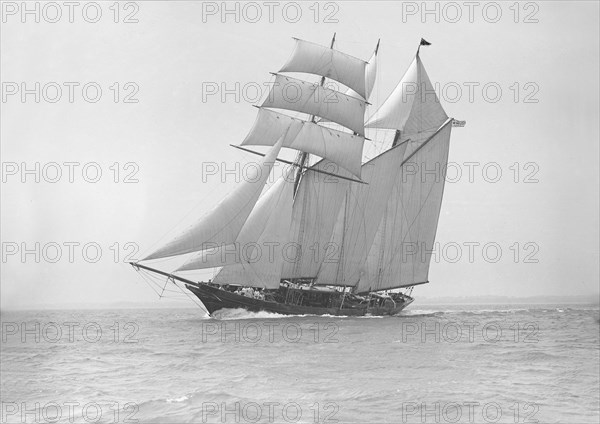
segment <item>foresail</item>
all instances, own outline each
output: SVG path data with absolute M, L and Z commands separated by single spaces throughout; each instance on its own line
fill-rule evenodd
M 396 129 L 402 133 L 399 142 L 411 140 L 406 152 L 408 157 L 419 145 L 436 131 L 448 118 L 442 107 L 420 58 L 417 54 L 401 81 L 383 104 L 367 121 L 365 126 L 369 128 Z
M 234 284 L 271 289 L 278 289 L 282 274 L 282 268 L 285 258 L 284 248 L 291 222 L 293 197 L 293 179 L 283 175 L 278 181 L 269 196 L 256 214 L 256 223 L 259 227 L 263 219 L 259 215 L 268 214 L 268 219 L 259 235 L 256 239 L 257 230 L 253 228 L 255 221 L 249 222 L 247 231 L 240 235 L 240 245 L 245 246 L 249 256 L 242 254 L 240 263 L 223 266 L 213 281 L 218 284 Z
M 299 72 L 319 75 L 339 82 L 350 88 L 360 95 L 362 98 L 366 98 L 365 78 L 366 62 L 362 60 L 333 49 L 329 48 L 303 40 L 296 39 L 296 46 L 291 57 L 279 72 Z
M 281 220 L 289 220 L 285 214 L 286 209 L 292 202 L 293 189 L 292 178 L 289 174 L 281 177 L 260 197 L 241 230 L 234 243 L 222 245 L 215 244 L 195 255 L 175 271 L 184 271 L 225 266 L 252 259 L 263 252 L 268 253 L 269 245 L 263 246 L 258 244 L 258 240 L 265 235 L 272 231 L 273 226 L 277 227 Z M 287 231 L 279 240 L 269 240 L 275 243 L 281 243 L 287 235 Z
M 334 257 L 336 251 L 334 246 L 330 243 L 333 230 L 341 205 L 350 182 L 347 180 L 316 172 L 307 171 L 301 181 L 296 196 L 293 207 L 292 221 L 289 238 L 290 247 L 289 258 L 284 264 L 282 277 L 287 279 L 302 278 L 315 278 L 321 264 L 325 261 Z M 344 176 L 350 175 L 329 160 L 322 160 L 310 168 Z
M 336 285 L 353 286 L 358 283 L 361 271 L 366 260 L 369 249 L 372 244 L 392 189 L 400 170 L 406 147 L 405 142 L 384 153 L 363 165 L 362 178 L 369 184 L 351 184 L 345 194 L 345 204 L 340 209 L 331 239 L 332 246 L 336 249 L 335 256 L 328 261 L 323 262 L 318 273 L 316 284 L 323 285 Z
M 331 89 L 297 79 L 277 74 L 271 89 L 262 105 L 264 107 L 291 110 L 323 118 L 337 123 L 364 137 L 364 117 L 366 102 Z
M 362 152 L 364 143 L 364 137 L 324 127 L 317 124 L 292 117 L 266 109 L 259 109 L 257 118 L 251 131 L 243 141 L 241 145 L 274 145 L 282 134 L 287 131 L 283 141 L 283 147 L 291 148 L 316 155 L 330 160 L 349 171 L 356 176 L 360 178 Z
M 238 187 L 228 195 L 213 209 L 205 215 L 196 223 L 159 249 L 142 260 L 149 260 L 167 257 L 204 250 L 209 245 L 226 245 L 234 242 L 255 205 L 262 191 L 283 143 L 283 135 L 260 163 L 259 167 L 252 167 L 250 173 Z
M 447 124 L 402 165 L 402 169 L 394 186 L 374 241 L 371 247 L 364 270 L 357 288 L 358 293 L 409 286 L 427 281 L 429 268 L 441 206 L 445 179 L 445 170 L 447 165 L 451 125 Z

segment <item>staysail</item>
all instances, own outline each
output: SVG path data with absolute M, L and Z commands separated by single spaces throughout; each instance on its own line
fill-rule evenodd
M 283 143 L 284 136 L 282 136 L 260 163 L 259 167 L 251 169 L 246 179 L 232 192 L 228 195 L 213 209 L 205 215 L 197 222 L 177 236 L 168 243 L 142 260 L 148 260 L 169 257 L 204 250 L 208 243 L 225 244 L 230 244 L 234 242 L 255 205 L 262 191 Z
M 292 179 L 289 172 L 283 175 L 260 197 L 241 230 L 234 243 L 228 244 L 214 244 L 191 258 L 175 271 L 184 271 L 219 267 L 242 262 L 258 261 L 263 253 L 273 255 L 273 249 L 277 248 L 276 244 L 285 237 L 291 218 L 291 206 L 293 201 L 292 190 Z M 279 234 L 275 230 L 280 231 L 281 226 L 285 226 L 285 231 L 275 241 L 273 237 Z M 268 244 L 262 245 L 258 242 L 262 239 Z
M 253 250 L 248 252 L 249 257 L 243 258 L 239 263 L 223 266 L 213 281 L 218 284 L 242 284 L 246 286 L 259 287 L 270 289 L 275 289 L 279 287 L 282 273 L 282 266 L 285 258 L 283 250 L 284 246 L 282 242 L 286 237 L 291 223 L 293 195 L 293 179 L 288 175 L 284 175 L 276 183 L 272 189 L 262 209 L 273 208 L 263 230 L 259 236 L 255 238 L 255 231 L 252 227 L 253 223 L 249 223 L 248 234 L 244 234 L 244 238 L 248 239 L 246 246 L 254 246 Z

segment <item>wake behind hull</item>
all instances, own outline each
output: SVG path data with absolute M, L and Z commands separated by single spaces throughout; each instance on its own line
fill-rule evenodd
M 397 303 L 392 307 L 370 307 L 364 306 L 335 308 L 331 307 L 319 307 L 287 304 L 278 302 L 261 300 L 248 297 L 223 290 L 204 284 L 186 284 L 186 287 L 200 299 L 207 309 L 210 314 L 218 310 L 226 308 L 241 308 L 253 312 L 258 312 L 263 311 L 288 315 L 321 315 L 344 316 L 358 316 L 373 315 L 377 316 L 392 315 L 396 315 L 412 302 L 412 300 L 401 303 Z

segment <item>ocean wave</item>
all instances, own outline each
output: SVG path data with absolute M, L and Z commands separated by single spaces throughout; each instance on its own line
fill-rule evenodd
M 265 311 L 255 312 L 251 312 L 241 308 L 225 308 L 217 311 L 212 314 L 213 318 L 221 320 L 229 320 L 252 319 L 269 319 L 284 318 L 292 316 L 305 316 L 303 315 L 287 315 L 269 312 Z

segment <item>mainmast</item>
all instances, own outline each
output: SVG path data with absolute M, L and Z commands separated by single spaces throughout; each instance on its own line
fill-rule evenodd
M 297 170 L 294 183 L 294 196 L 295 198 L 298 189 L 301 178 L 304 173 L 309 159 L 309 153 L 302 151 L 298 153 L 297 159 L 295 163 L 297 166 Z M 336 37 L 336 33 L 334 33 L 332 40 L 330 44 L 330 49 L 333 49 Z M 320 86 L 323 87 L 325 82 L 325 76 L 322 76 L 320 82 Z M 311 115 L 310 122 L 315 123 L 315 115 Z

